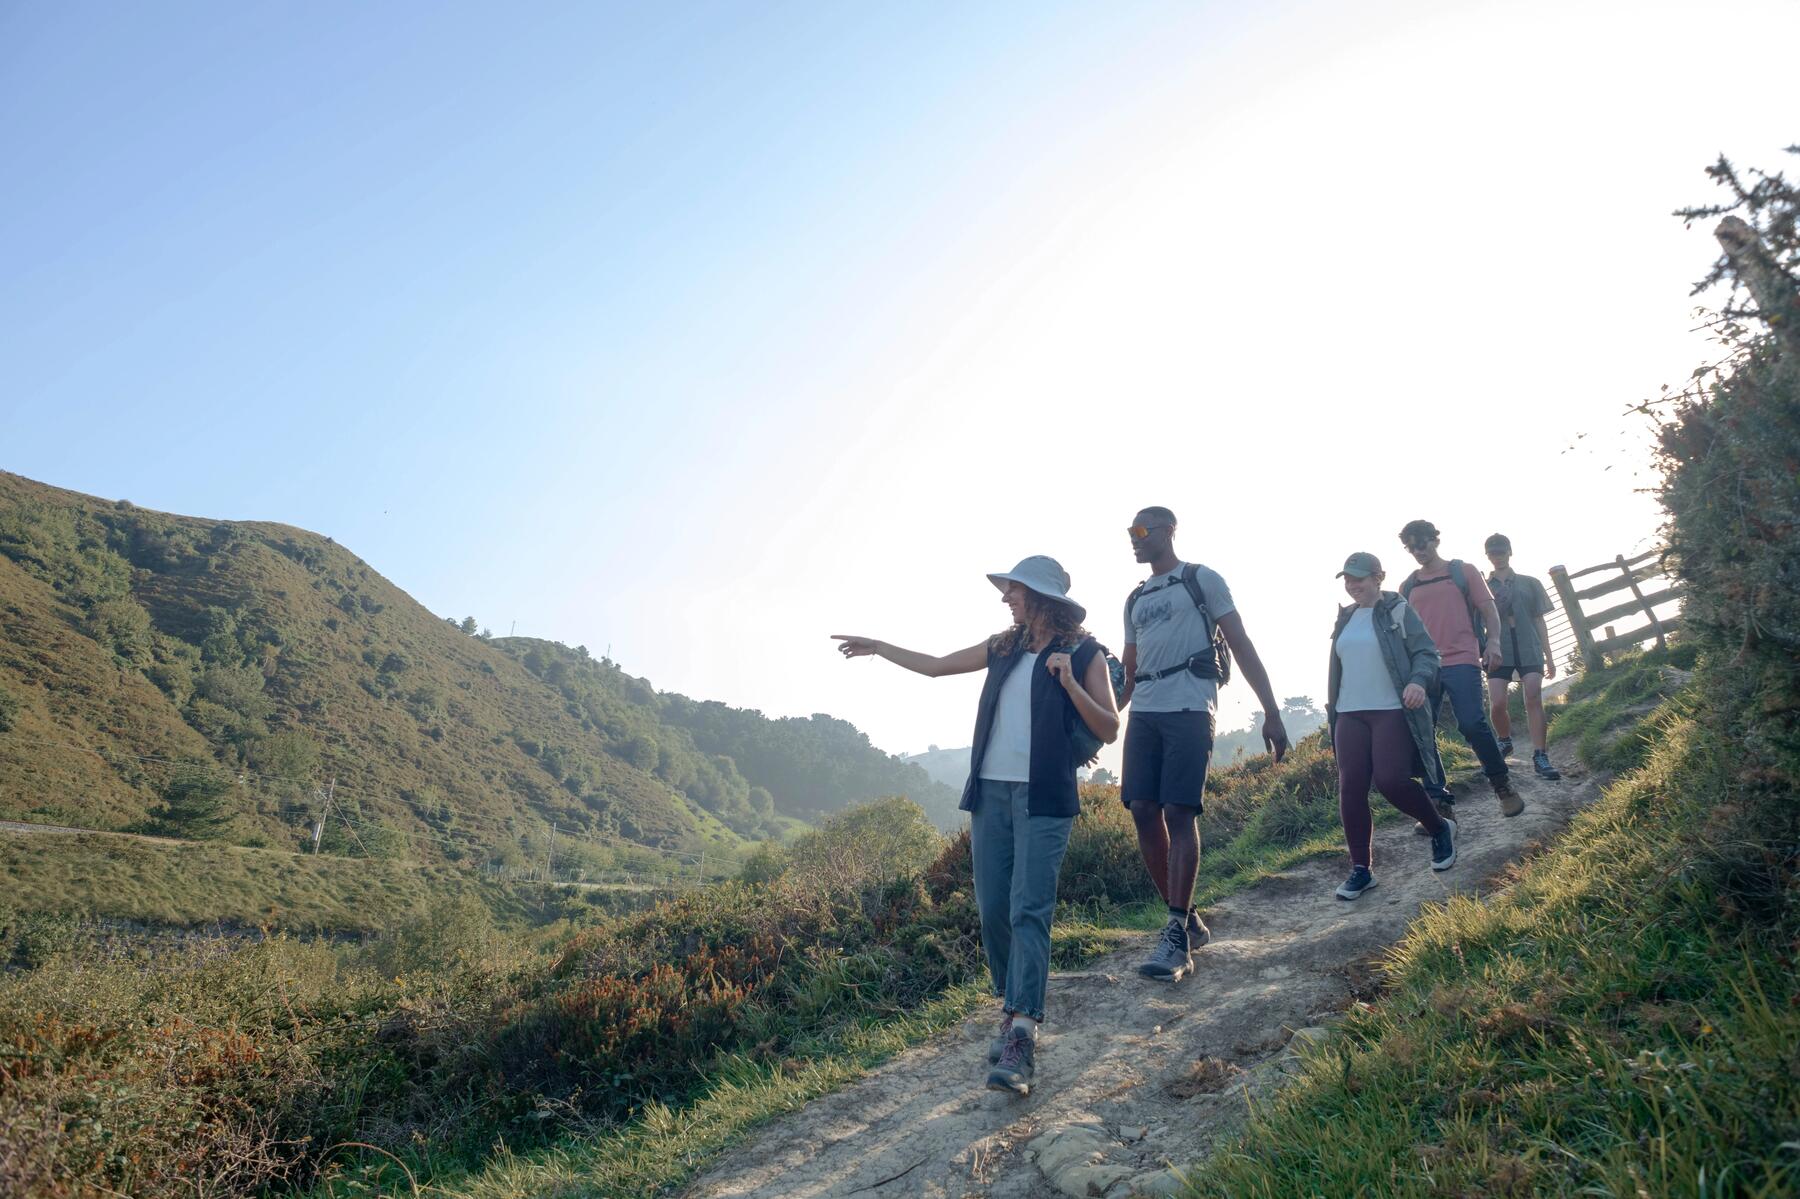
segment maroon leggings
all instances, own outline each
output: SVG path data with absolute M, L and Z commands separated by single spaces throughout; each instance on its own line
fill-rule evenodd
M 1414 746 L 1403 710 L 1340 712 L 1336 720 L 1334 747 L 1340 775 L 1340 812 L 1352 865 L 1370 866 L 1373 823 L 1368 798 L 1371 781 L 1393 806 L 1437 832 L 1441 819 L 1418 781 L 1411 776 Z

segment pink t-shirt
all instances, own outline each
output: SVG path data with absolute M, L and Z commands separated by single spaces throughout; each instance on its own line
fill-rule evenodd
M 1415 571 L 1413 577 L 1415 581 L 1407 600 L 1417 612 L 1440 653 L 1442 666 L 1480 665 L 1479 647 L 1469 612 L 1470 603 L 1478 610 L 1493 599 L 1482 575 L 1472 564 L 1464 562 L 1463 568 L 1468 587 L 1468 601 L 1447 571 L 1423 578 L 1423 570 Z

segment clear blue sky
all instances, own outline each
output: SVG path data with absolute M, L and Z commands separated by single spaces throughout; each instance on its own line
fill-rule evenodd
M 1062 556 L 1105 638 L 1136 572 L 1119 530 L 1142 503 L 1182 512 L 1186 549 L 1231 579 L 1284 694 L 1314 692 L 1336 565 L 1352 547 L 1390 554 L 1399 522 L 1429 514 L 1475 556 L 1484 533 L 1507 526 L 1527 568 L 1608 557 L 1654 534 L 1641 431 L 1619 414 L 1706 352 L 1688 332 L 1686 289 L 1712 251 L 1665 213 L 1710 194 L 1699 169 L 1721 149 L 1765 165 L 1798 136 L 1787 53 L 1800 37 L 1794 4 L 1294 4 L 897 5 L 15 4 L 0 6 L 0 466 L 61 486 L 196 516 L 278 520 L 335 536 L 438 613 L 604 649 L 660 685 L 786 714 L 825 710 L 856 720 L 889 750 L 966 742 L 973 682 L 931 683 L 830 655 L 827 632 L 863 632 L 934 650 L 977 641 L 1001 613 L 981 575 L 1035 551 Z

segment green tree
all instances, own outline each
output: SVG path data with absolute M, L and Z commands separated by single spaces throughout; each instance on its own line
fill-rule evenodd
M 212 839 L 221 835 L 238 811 L 238 788 L 234 779 L 211 762 L 192 762 L 177 766 L 162 792 L 164 806 L 160 822 L 163 829 L 176 835 L 197 839 Z
M 644 734 L 638 734 L 630 739 L 622 749 L 620 756 L 637 768 L 647 771 L 654 770 L 659 764 L 660 748 L 654 738 Z
M 297 731 L 282 731 L 256 741 L 250 748 L 250 763 L 258 774 L 293 782 L 310 782 L 319 774 L 321 756 L 317 744 L 305 734 Z
M 11 693 L 4 688 L 0 688 L 0 732 L 8 731 L 14 727 L 17 713 L 20 707 L 20 701 Z
M 478 632 L 478 624 L 473 616 L 466 616 L 461 623 L 459 627 L 464 634 L 473 636 Z

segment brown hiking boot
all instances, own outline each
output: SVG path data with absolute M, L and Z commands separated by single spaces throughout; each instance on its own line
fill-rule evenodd
M 1524 809 L 1524 801 L 1512 787 L 1509 780 L 1505 775 L 1489 780 L 1498 800 L 1501 813 L 1505 818 L 1519 815 Z

